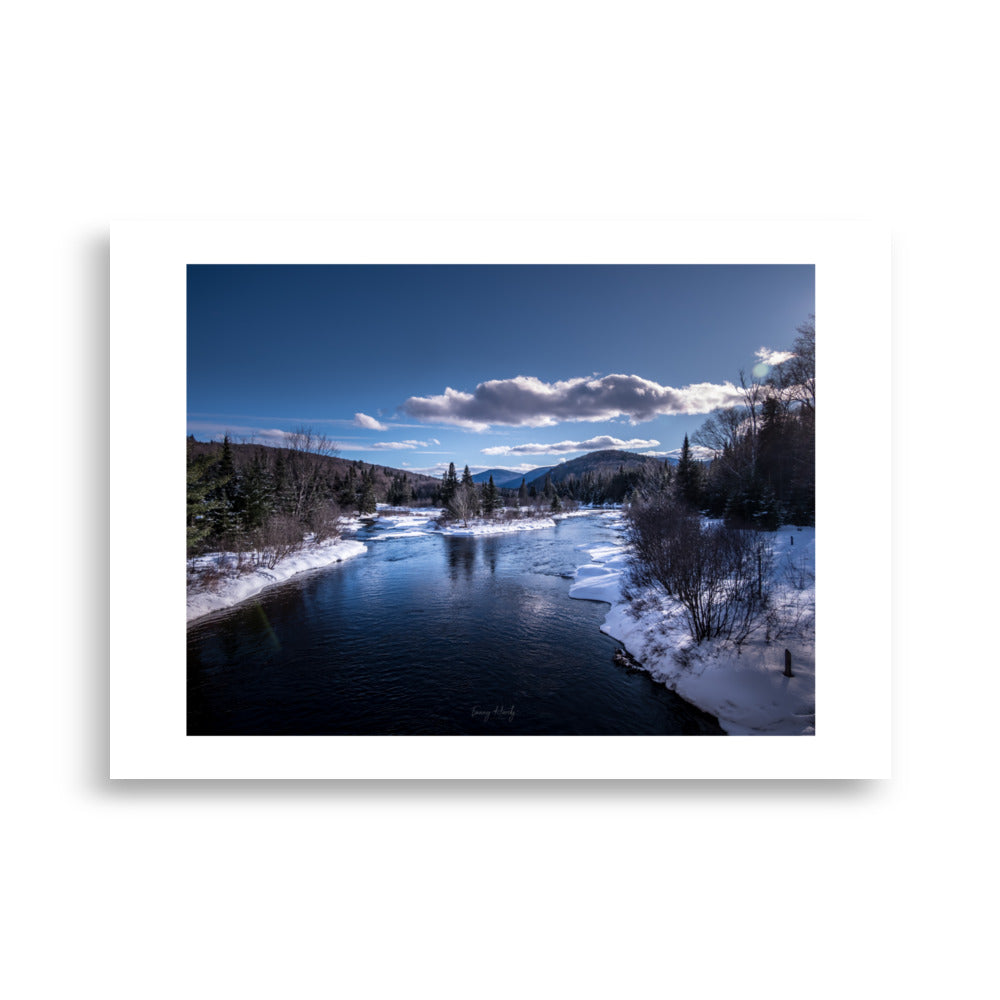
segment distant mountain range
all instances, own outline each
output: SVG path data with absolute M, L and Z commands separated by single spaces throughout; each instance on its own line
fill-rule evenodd
M 543 478 L 546 472 L 550 471 L 553 467 L 541 467 L 524 472 L 516 472 L 512 470 L 496 468 L 483 471 L 472 476 L 474 483 L 485 483 L 493 476 L 494 485 L 500 488 L 518 489 L 523 478 L 529 486 L 534 479 Z
M 577 458 L 554 466 L 536 468 L 522 473 L 500 468 L 489 469 L 472 476 L 473 480 L 478 483 L 487 482 L 491 475 L 497 488 L 518 489 L 523 478 L 527 486 L 535 485 L 538 490 L 543 484 L 546 473 L 551 473 L 553 483 L 559 483 L 573 476 L 582 477 L 588 473 L 598 476 L 613 474 L 623 467 L 627 470 L 638 468 L 652 469 L 663 466 L 663 459 L 620 450 L 602 450 L 588 453 Z M 668 462 L 676 465 L 676 459 L 668 458 Z
M 562 482 L 573 476 L 581 478 L 588 473 L 598 477 L 615 474 L 622 467 L 627 470 L 643 468 L 651 471 L 662 466 L 664 459 L 621 450 L 603 450 L 588 453 L 559 465 L 538 467 L 525 472 L 499 468 L 487 469 L 472 476 L 474 483 L 486 483 L 492 475 L 496 487 L 509 490 L 518 490 L 523 479 L 529 488 L 533 483 L 538 491 L 542 490 L 545 475 L 550 472 L 554 483 Z M 372 466 L 380 489 L 393 477 L 401 476 L 422 494 L 440 483 L 438 478 L 385 466 Z M 334 475 L 343 476 L 349 466 L 364 467 L 367 463 L 335 457 L 309 454 L 304 460 L 330 470 Z M 232 453 L 237 469 L 249 463 L 257 452 L 286 451 L 256 444 L 232 444 Z M 218 442 L 198 442 L 191 435 L 188 439 L 189 454 L 194 455 L 203 454 L 215 457 L 221 454 L 222 445 Z M 676 465 L 676 458 L 670 457 L 665 461 Z

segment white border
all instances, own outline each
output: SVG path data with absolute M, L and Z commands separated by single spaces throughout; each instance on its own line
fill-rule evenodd
M 887 229 L 858 223 L 489 222 L 197 223 L 116 223 L 111 230 L 111 427 L 111 778 L 881 778 L 890 776 L 890 393 L 890 246 Z M 186 737 L 185 730 L 186 636 L 183 555 L 185 400 L 185 286 L 187 263 L 814 263 L 816 268 L 818 366 L 822 385 L 818 429 L 817 573 L 818 588 L 817 733 L 814 737 L 730 737 L 723 739 L 636 737 Z M 161 569 L 150 585 L 135 564 L 141 544 L 143 565 Z M 144 504 L 134 504 L 137 481 L 143 485 Z

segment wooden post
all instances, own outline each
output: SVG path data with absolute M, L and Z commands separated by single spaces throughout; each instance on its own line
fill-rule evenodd
M 789 677 L 794 676 L 791 669 L 791 663 L 792 659 L 790 650 L 786 648 L 785 651 L 785 661 L 784 676 Z

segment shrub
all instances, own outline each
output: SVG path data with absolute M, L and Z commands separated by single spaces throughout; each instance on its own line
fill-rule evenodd
M 290 515 L 274 515 L 264 526 L 254 533 L 254 543 L 252 556 L 255 567 L 272 569 L 283 559 L 301 547 L 303 540 L 302 526 L 296 518 Z
M 719 637 L 739 645 L 763 624 L 770 597 L 771 547 L 767 537 L 758 532 L 704 521 L 682 502 L 663 493 L 634 500 L 628 511 L 628 537 L 631 544 L 630 581 L 636 585 L 660 587 L 682 606 L 690 635 L 696 642 Z
M 319 505 L 309 513 L 306 523 L 309 531 L 313 534 L 315 542 L 320 542 L 340 536 L 340 512 L 338 506 L 331 501 Z

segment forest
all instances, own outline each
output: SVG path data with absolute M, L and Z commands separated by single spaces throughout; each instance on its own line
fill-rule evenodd
M 812 525 L 815 515 L 815 325 L 812 317 L 800 326 L 784 361 L 770 369 L 764 378 L 738 373 L 742 405 L 714 412 L 683 446 L 677 461 L 618 451 L 596 451 L 556 466 L 529 482 L 524 476 L 518 489 L 499 488 L 492 479 L 476 484 L 467 465 L 459 477 L 453 462 L 441 479 L 338 457 L 335 443 L 303 426 L 286 435 L 287 447 L 275 448 L 249 442 L 187 440 L 187 557 L 211 551 L 245 552 L 256 565 L 272 565 L 309 538 L 317 542 L 338 536 L 341 515 L 374 515 L 377 505 L 440 507 L 451 520 L 552 513 L 582 505 L 623 505 L 627 508 L 637 582 L 658 579 L 667 590 L 677 589 L 678 554 L 697 539 L 701 549 L 733 553 L 733 540 L 786 524 Z M 709 530 L 728 532 L 715 539 L 691 527 L 704 516 L 719 526 Z M 711 458 L 708 462 L 695 457 L 692 443 Z M 673 571 L 663 568 L 674 558 Z
M 215 550 L 265 553 L 269 562 L 277 552 L 293 550 L 310 534 L 316 542 L 338 536 L 341 514 L 374 514 L 378 503 L 431 505 L 442 484 L 432 477 L 339 458 L 335 444 L 306 427 L 287 434 L 288 447 L 278 448 L 251 443 L 233 443 L 227 434 L 221 442 L 200 442 L 190 435 L 187 440 L 187 557 Z
M 717 638 L 739 644 L 763 628 L 769 637 L 800 625 L 771 602 L 772 549 L 767 536 L 781 525 L 811 526 L 815 520 L 815 336 L 814 317 L 796 328 L 798 335 L 784 361 L 770 369 L 765 378 L 739 377 L 744 405 L 715 412 L 692 437 L 715 457 L 708 463 L 694 461 L 687 436 L 676 468 L 665 468 L 661 479 L 642 482 L 629 498 L 626 514 L 631 600 L 640 605 L 650 591 L 668 595 L 683 609 L 688 632 L 696 642 Z

